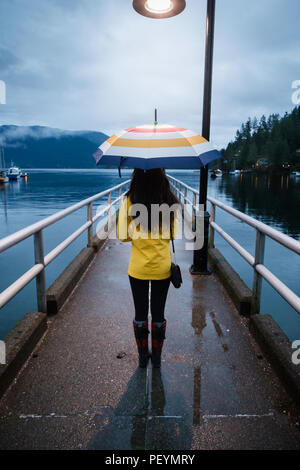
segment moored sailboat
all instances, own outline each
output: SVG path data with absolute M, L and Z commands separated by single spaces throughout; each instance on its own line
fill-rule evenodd
M 3 147 L 0 147 L 0 183 L 6 183 L 9 181 L 5 167 L 4 151 Z

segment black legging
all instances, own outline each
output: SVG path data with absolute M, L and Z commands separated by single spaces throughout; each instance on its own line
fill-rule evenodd
M 151 314 L 153 322 L 164 322 L 164 312 L 167 295 L 170 283 L 170 278 L 161 280 L 141 280 L 129 276 L 129 278 L 133 296 L 135 308 L 135 321 L 146 321 L 148 317 L 149 305 L 149 284 L 151 281 Z

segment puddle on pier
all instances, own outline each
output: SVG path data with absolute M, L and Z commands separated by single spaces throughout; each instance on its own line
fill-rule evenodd
M 204 423 L 203 418 L 202 402 L 203 382 L 201 347 L 196 354 L 197 358 L 191 358 L 190 354 L 177 356 L 166 352 L 163 360 L 162 369 L 152 369 L 150 365 L 146 370 L 137 369 L 131 378 L 119 403 L 115 409 L 104 409 L 93 418 L 97 433 L 90 444 L 90 448 L 107 450 L 122 449 L 134 450 L 145 449 L 156 450 L 160 449 L 169 450 L 179 450 L 190 449 L 192 445 L 192 438 L 193 426 L 200 426 Z M 215 317 L 198 309 L 193 309 L 192 322 L 193 332 L 191 337 L 196 337 L 195 350 L 203 333 L 210 323 L 209 335 L 215 329 L 214 335 L 222 337 L 220 326 L 216 328 L 217 323 Z M 232 390 L 231 377 L 226 376 L 228 372 L 223 368 L 217 372 L 216 378 L 226 384 L 227 388 Z M 211 391 L 204 387 L 205 409 L 209 406 Z M 203 377 L 207 380 L 207 366 Z M 214 373 L 218 370 L 214 368 Z

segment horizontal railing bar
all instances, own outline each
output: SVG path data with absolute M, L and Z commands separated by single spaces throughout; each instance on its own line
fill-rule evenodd
M 189 205 L 194 206 L 193 202 L 188 198 L 185 196 L 183 192 L 179 191 L 177 187 L 172 184 L 171 185 L 176 191 L 177 193 L 177 190 L 179 195 L 180 194 L 183 198 L 186 203 L 187 201 Z
M 300 243 L 296 240 L 261 222 L 229 206 L 228 206 L 214 198 L 208 197 L 208 201 L 237 218 L 241 220 L 256 229 L 260 231 L 285 247 L 291 250 L 297 254 L 300 254 Z M 179 183 L 184 187 L 193 192 L 194 194 L 199 195 L 199 191 L 189 186 L 173 177 L 169 175 L 167 176 L 175 181 Z
M 60 254 L 75 240 L 90 227 L 94 224 L 94 219 L 88 221 L 56 247 L 44 257 L 44 264 L 36 264 L 26 272 L 0 294 L 0 309 L 4 306 L 24 288 L 28 284 L 35 278 Z M 20 242 L 39 231 L 60 220 L 64 217 L 89 204 L 94 201 L 99 199 L 115 191 L 128 184 L 131 180 L 128 180 L 123 183 L 84 200 L 79 203 L 74 205 L 21 230 L 11 235 L 0 240 L 0 253 Z M 107 212 L 110 208 L 116 204 L 125 196 L 122 194 L 115 199 L 111 204 L 107 206 L 97 215 L 96 219 Z
M 186 197 L 185 197 L 184 193 L 179 191 L 178 194 L 180 194 L 185 202 L 189 202 L 187 203 L 191 205 L 194 206 L 193 202 L 191 201 Z
M 180 194 L 184 200 L 186 202 L 190 205 L 194 207 L 194 206 L 193 202 L 188 199 L 188 198 L 183 195 L 185 194 L 179 191 L 178 194 Z
M 299 315 L 300 313 L 300 298 L 290 289 L 272 273 L 263 265 L 256 265 L 255 269 L 280 295 L 282 297 L 296 310 Z
M 45 256 L 44 261 L 46 267 L 75 240 L 83 233 L 92 225 L 92 221 L 88 221 L 72 234 Z
M 167 176 L 172 180 L 180 184 L 184 187 L 188 189 L 190 191 L 195 194 L 198 194 L 199 196 L 199 191 L 198 191 L 194 188 L 191 187 L 179 180 L 173 177 L 168 174 Z
M 208 197 L 208 200 L 213 204 L 225 211 L 241 220 L 256 229 L 263 233 L 282 245 L 296 253 L 296 254 L 300 254 L 300 242 L 288 236 L 249 216 L 237 210 L 232 208 L 213 198 Z
M 28 284 L 45 268 L 42 264 L 36 264 L 20 277 L 12 284 L 0 294 L 0 309 L 4 306 L 17 294 Z
M 113 200 L 111 204 L 108 206 L 108 210 L 118 203 L 124 196 L 124 194 L 121 194 L 123 195 L 117 197 L 117 198 Z
M 278 292 L 283 299 L 287 302 L 300 314 L 300 298 L 262 264 L 255 265 L 255 258 L 219 226 L 213 221 L 210 222 L 211 227 L 221 235 L 254 269 L 258 273 Z M 206 198 L 215 206 L 216 206 L 249 225 L 297 254 L 300 254 L 300 243 L 296 240 L 243 213 L 211 197 Z M 178 190 L 174 183 L 175 181 L 185 188 L 190 191 L 195 195 L 199 195 L 199 191 L 189 186 L 177 179 L 169 175 L 167 176 L 171 179 L 171 184 L 177 192 Z
M 84 200 L 76 204 L 54 214 L 42 220 L 8 236 L 0 240 L 0 253 L 15 245 L 20 242 L 24 240 L 35 233 L 49 226 L 92 202 L 97 200 L 114 191 L 116 191 L 130 182 L 128 179 L 127 181 L 95 195 Z
M 187 198 L 185 198 L 185 201 L 194 208 L 194 205 L 192 201 L 191 201 Z
M 226 232 L 218 225 L 214 222 L 211 222 L 211 224 L 212 228 L 220 234 L 237 252 L 253 267 L 254 267 L 255 262 L 255 258 L 237 242 Z
M 93 224 L 108 211 L 108 207 L 106 205 L 105 208 L 104 208 L 99 212 L 97 212 L 97 213 L 92 219 Z
M 110 204 L 106 206 L 99 212 L 93 217 L 92 222 L 94 223 L 107 212 L 115 205 L 125 196 L 123 195 L 122 195 L 117 198 Z
M 210 224 L 242 257 L 270 284 L 299 314 L 300 312 L 300 298 L 294 293 L 281 281 L 273 274 L 263 265 L 255 265 L 255 258 L 251 255 L 214 222 Z

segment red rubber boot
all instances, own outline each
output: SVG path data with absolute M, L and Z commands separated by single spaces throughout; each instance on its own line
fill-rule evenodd
M 151 357 L 152 361 L 152 364 L 154 368 L 160 368 L 161 364 L 161 354 L 163 345 L 165 338 L 166 324 L 166 320 L 164 320 L 164 321 L 160 323 L 152 322 L 152 353 Z
M 144 322 L 139 322 L 133 321 L 133 325 L 135 337 L 139 355 L 139 367 L 144 368 L 146 368 L 149 359 L 148 338 L 149 331 L 148 328 L 148 321 Z

